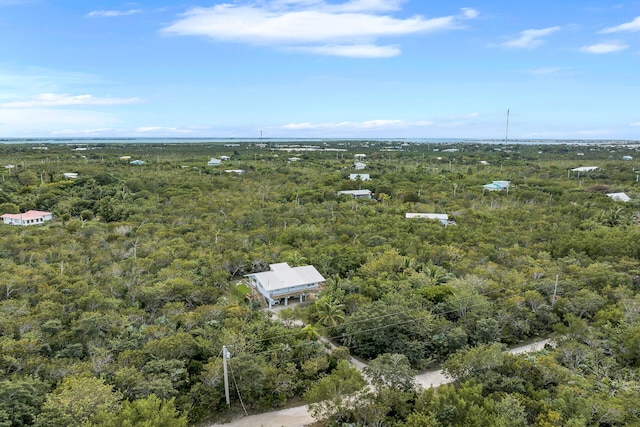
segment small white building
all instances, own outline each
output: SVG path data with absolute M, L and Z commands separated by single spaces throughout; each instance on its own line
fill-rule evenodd
M 445 226 L 450 225 L 454 225 L 456 222 L 449 220 L 448 214 L 426 213 L 406 213 L 406 219 L 423 219 L 438 220 L 441 224 Z
M 224 170 L 225 173 L 233 173 L 239 175 L 244 174 L 245 171 L 242 169 L 232 169 L 228 170 Z
M 361 181 L 368 181 L 372 178 L 370 178 L 370 174 L 350 174 L 349 177 L 350 180 L 354 180 L 354 181 L 359 179 Z
M 584 167 L 580 167 L 571 169 L 572 172 L 586 172 L 593 171 L 599 169 L 599 167 L 595 166 L 586 166 Z
M 298 157 L 292 157 L 288 158 L 288 161 L 291 162 L 297 162 L 302 160 L 302 158 Z
M 626 156 L 622 156 L 622 160 L 628 161 L 633 160 L 633 157 L 628 155 L 624 155 Z
M 359 159 L 361 160 L 366 158 L 366 154 L 355 154 L 354 157 L 355 159 Z
M 270 271 L 248 274 L 249 284 L 263 296 L 271 309 L 273 304 L 277 304 L 284 298 L 284 304 L 288 305 L 289 298 L 294 297 L 298 297 L 301 303 L 305 296 L 318 292 L 321 285 L 325 282 L 325 278 L 311 265 L 295 267 L 291 267 L 286 263 L 279 263 L 275 264 L 270 264 Z
M 628 202 L 632 199 L 631 198 L 623 192 L 618 192 L 620 193 L 607 193 L 606 196 L 610 197 L 612 200 L 617 201 L 624 202 Z
M 222 160 L 217 158 L 212 158 L 208 161 L 207 165 L 210 166 L 217 166 L 221 164 Z
M 78 173 L 63 173 L 63 176 L 67 179 L 74 179 L 78 178 Z
M 230 159 L 230 157 L 228 156 L 220 156 L 220 160 L 223 161 L 229 161 Z
M 365 163 L 359 162 L 355 162 L 354 164 L 354 168 L 357 170 L 361 170 L 365 169 L 367 165 Z
M 338 191 L 337 194 L 338 196 L 343 195 L 349 195 L 356 199 L 371 199 L 373 193 L 369 190 L 365 189 L 363 190 L 350 190 Z
M 4 224 L 13 225 L 25 226 L 36 225 L 40 225 L 44 224 L 44 222 L 52 220 L 52 213 L 42 211 L 30 210 L 20 214 L 4 214 L 0 216 L 2 219 Z
M 497 191 L 508 190 L 510 185 L 510 181 L 492 181 L 492 183 L 483 185 L 483 189 L 490 191 Z

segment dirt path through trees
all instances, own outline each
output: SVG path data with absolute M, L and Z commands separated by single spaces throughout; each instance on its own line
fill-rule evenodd
M 214 424 L 206 427 L 301 427 L 311 424 L 315 421 L 311 416 L 307 406 L 300 406 L 291 408 L 249 416 L 238 419 L 225 424 Z M 452 380 L 444 375 L 442 370 L 436 370 L 423 373 L 416 376 L 416 382 L 421 386 L 425 388 L 434 387 L 451 382 Z M 545 339 L 525 345 L 515 347 L 508 350 L 509 354 L 519 354 L 538 351 L 542 349 L 547 344 L 551 344 L 551 340 Z

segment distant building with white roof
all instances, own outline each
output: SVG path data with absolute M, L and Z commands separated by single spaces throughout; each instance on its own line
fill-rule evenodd
M 357 170 L 361 170 L 365 169 L 367 165 L 365 163 L 359 162 L 355 162 L 354 164 L 354 168 Z
M 623 192 L 618 192 L 620 193 L 607 193 L 606 196 L 610 197 L 613 201 L 627 202 L 631 200 L 631 198 Z
M 425 219 L 438 220 L 441 224 L 445 226 L 450 225 L 455 225 L 455 221 L 449 220 L 448 214 L 428 213 L 406 213 L 406 219 Z
M 288 306 L 288 299 L 292 297 L 298 297 L 301 303 L 304 297 L 309 295 L 313 292 L 319 291 L 320 286 L 324 283 L 325 279 L 312 265 L 292 267 L 285 263 L 278 263 L 276 264 L 270 264 L 270 271 L 248 274 L 249 284 L 263 296 L 271 309 L 273 304 L 278 304 L 280 299 L 284 299 L 284 304 Z
M 364 190 L 350 190 L 338 191 L 337 194 L 338 196 L 343 195 L 349 195 L 356 199 L 371 199 L 371 195 L 372 195 L 371 191 L 367 189 L 362 189 Z
M 367 181 L 371 179 L 370 176 L 370 174 L 350 174 L 349 177 L 350 180 L 356 180 Z
M 593 171 L 599 169 L 599 167 L 597 166 L 585 166 L 583 167 L 579 167 L 571 169 L 572 172 L 584 172 Z
M 483 188 L 486 190 L 493 191 L 497 191 L 508 190 L 508 189 L 510 185 L 510 181 L 492 181 L 492 183 L 483 185 Z

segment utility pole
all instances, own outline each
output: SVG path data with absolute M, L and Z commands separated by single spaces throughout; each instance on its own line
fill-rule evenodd
M 506 132 L 505 137 L 505 145 L 508 141 L 508 137 L 509 123 L 509 108 L 507 111 Z
M 230 402 L 229 385 L 227 367 L 227 360 L 230 356 L 230 354 L 227 350 L 226 346 L 223 346 L 222 350 L 223 356 L 223 365 L 224 383 L 226 402 L 228 406 L 230 406 Z

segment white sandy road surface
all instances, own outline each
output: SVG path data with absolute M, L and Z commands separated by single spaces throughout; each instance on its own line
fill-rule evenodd
M 207 427 L 302 427 L 313 423 L 314 421 L 309 412 L 307 406 L 300 406 L 291 408 L 249 416 L 238 419 L 225 424 L 214 424 Z M 444 375 L 441 370 L 424 372 L 416 376 L 416 382 L 424 388 L 435 387 L 452 381 Z M 548 339 L 513 348 L 508 351 L 512 354 L 518 354 L 537 351 L 542 349 L 547 344 L 552 344 Z M 360 361 L 357 366 L 361 371 L 363 365 Z

